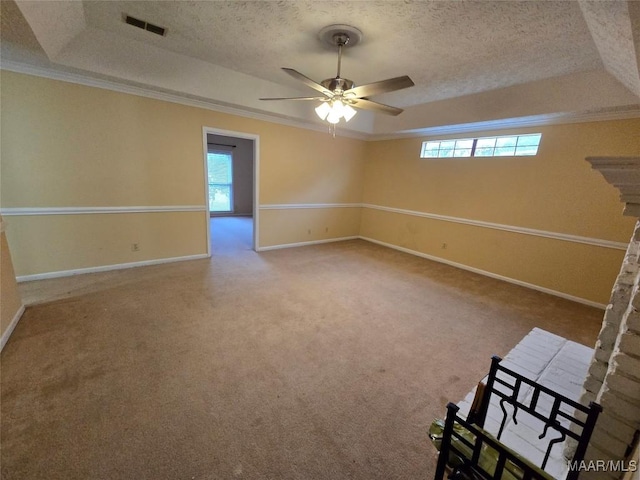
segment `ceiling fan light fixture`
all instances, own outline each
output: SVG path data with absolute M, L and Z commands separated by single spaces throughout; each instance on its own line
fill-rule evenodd
M 339 99 L 335 99 L 330 102 L 322 102 L 315 110 L 317 114 L 321 119 L 333 124 L 339 123 L 340 119 L 344 118 L 345 122 L 348 122 L 358 112 L 349 105 L 345 104 Z
M 335 124 L 339 123 L 341 117 L 338 116 L 333 112 L 327 116 L 327 122 L 329 122 L 331 124 Z
M 359 86 L 355 86 L 354 81 L 341 77 L 341 65 L 343 49 L 358 44 L 362 38 L 362 32 L 356 28 L 348 25 L 337 24 L 323 28 L 320 33 L 320 39 L 329 46 L 338 48 L 337 72 L 335 77 L 317 82 L 297 71 L 291 68 L 283 67 L 283 71 L 323 95 L 318 97 L 260 98 L 260 100 L 308 100 L 321 102 L 315 109 L 316 113 L 321 120 L 329 123 L 331 132 L 335 135 L 335 125 L 339 123 L 342 118 L 347 123 L 354 117 L 359 108 L 375 111 L 395 116 L 401 113 L 402 109 L 378 103 L 369 99 L 369 97 L 410 87 L 414 85 L 413 81 L 405 75 Z
M 332 102 L 332 114 L 339 118 L 343 117 L 344 105 L 341 100 L 337 99 Z
M 319 106 L 315 108 L 315 110 L 317 114 L 320 118 L 321 120 L 325 120 L 328 115 L 331 111 L 332 110 L 328 102 L 322 102 Z
M 349 105 L 345 105 L 343 111 L 343 116 L 345 120 L 345 122 L 347 122 L 356 115 L 357 111 Z

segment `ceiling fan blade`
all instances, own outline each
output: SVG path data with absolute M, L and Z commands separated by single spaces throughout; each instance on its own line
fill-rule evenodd
M 294 78 L 304 83 L 308 86 L 322 93 L 328 97 L 332 97 L 333 93 L 323 86 L 319 84 L 297 71 L 293 69 L 289 68 L 282 68 L 284 71 Z
M 355 87 L 344 92 L 344 95 L 348 98 L 355 96 L 355 98 L 367 97 L 398 90 L 414 86 L 414 82 L 406 74 L 405 76 L 397 77 L 359 86 Z
M 372 110 L 378 112 L 396 116 L 403 112 L 403 109 L 386 105 L 369 100 L 365 99 L 354 99 L 349 102 L 355 107 L 368 110 Z
M 273 98 L 261 98 L 258 100 L 315 100 L 319 101 L 326 100 L 327 97 L 275 97 Z

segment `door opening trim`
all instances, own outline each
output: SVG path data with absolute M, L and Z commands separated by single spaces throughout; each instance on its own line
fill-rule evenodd
M 259 145 L 260 136 L 258 135 L 242 132 L 233 131 L 204 126 L 203 133 L 204 190 L 206 227 L 207 255 L 211 257 L 211 243 L 209 222 L 210 216 L 208 197 L 208 166 L 207 157 L 208 149 L 207 134 L 210 134 L 252 140 L 253 148 L 253 232 L 253 239 L 252 243 L 254 251 L 259 251 L 260 246 L 259 237 L 259 210 L 258 206 L 259 200 L 259 181 L 260 163 L 259 154 L 260 150 Z

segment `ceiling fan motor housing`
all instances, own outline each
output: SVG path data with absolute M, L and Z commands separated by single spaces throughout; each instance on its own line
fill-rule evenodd
M 320 84 L 335 94 L 337 93 L 341 93 L 354 87 L 355 86 L 354 82 L 348 79 L 337 77 L 323 80 Z

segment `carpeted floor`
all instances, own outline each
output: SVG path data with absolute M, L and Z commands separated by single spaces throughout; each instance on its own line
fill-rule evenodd
M 257 253 L 251 250 L 251 219 L 231 218 L 212 221 L 213 259 L 201 260 L 21 284 L 28 308 L 2 353 L 1 362 L 1 471 L 3 480 L 26 479 L 427 479 L 433 477 L 436 454 L 425 433 L 432 419 L 443 415 L 446 402 L 461 399 L 487 371 L 492 354 L 505 354 L 534 326 L 592 346 L 604 312 L 358 240 Z

